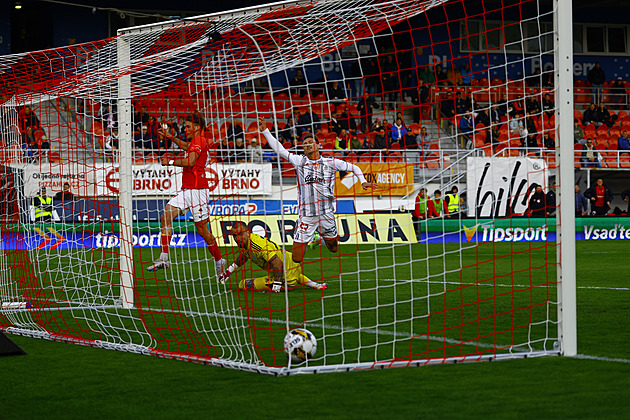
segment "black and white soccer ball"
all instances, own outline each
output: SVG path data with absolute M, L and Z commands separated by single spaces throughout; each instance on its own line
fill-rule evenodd
M 314 357 L 317 350 L 317 341 L 313 333 L 303 328 L 297 328 L 290 331 L 284 338 L 284 351 L 287 357 L 291 359 L 292 363 L 300 363 Z

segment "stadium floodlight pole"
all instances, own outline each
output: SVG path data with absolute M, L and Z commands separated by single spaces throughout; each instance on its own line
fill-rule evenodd
M 118 107 L 119 129 L 119 181 L 120 249 L 120 268 L 121 290 L 120 299 L 123 307 L 129 309 L 134 308 L 133 299 L 134 294 L 133 289 L 133 233 L 132 190 L 133 186 L 132 179 L 132 132 L 131 77 L 128 73 L 119 77 L 118 82 Z M 117 40 L 117 50 L 118 70 L 123 71 L 130 66 L 130 47 L 128 38 L 120 34 Z
M 574 166 L 573 131 L 573 69 L 572 0 L 554 0 L 554 12 L 556 52 L 555 56 L 556 80 L 556 103 L 558 107 L 558 117 L 556 121 L 556 129 L 559 146 L 556 150 L 557 155 L 559 184 L 558 198 L 560 202 L 557 226 L 557 235 L 559 263 L 557 272 L 558 284 L 558 336 L 560 340 L 562 354 L 566 356 L 577 356 L 576 265 L 575 232 L 574 190 Z

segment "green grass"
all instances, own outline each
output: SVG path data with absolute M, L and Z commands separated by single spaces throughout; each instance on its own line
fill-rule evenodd
M 0 358 L 0 418 L 47 417 L 80 418 L 175 418 L 190 416 L 230 418 L 299 416 L 345 418 L 365 417 L 440 418 L 462 417 L 625 418 L 630 393 L 627 387 L 630 363 L 553 357 L 493 363 L 462 364 L 351 373 L 278 378 L 143 356 L 32 339 L 10 335 L 11 339 L 24 348 L 29 356 Z M 322 264 L 311 262 L 304 269 L 315 281 L 322 273 L 345 273 L 341 281 L 329 276 L 330 289 L 323 293 L 300 289 L 290 292 L 291 319 L 298 323 L 304 321 L 319 337 L 326 334 L 326 351 L 334 354 L 340 339 L 339 331 L 327 329 L 326 325 L 374 327 L 377 321 L 379 330 L 391 331 L 393 320 L 406 329 L 411 318 L 414 333 L 502 342 L 504 329 L 520 322 L 518 313 L 496 317 L 490 325 L 483 321 L 491 311 L 483 302 L 491 302 L 498 308 L 510 308 L 512 298 L 517 304 L 542 302 L 548 292 L 555 301 L 555 286 L 547 283 L 542 272 L 550 269 L 549 279 L 555 279 L 554 265 L 548 264 L 543 252 L 514 244 L 514 259 L 491 262 L 492 247 L 479 250 L 479 256 L 465 252 L 463 256 L 448 247 L 413 247 L 412 253 L 393 255 L 390 249 L 379 250 L 379 268 L 394 258 L 398 265 L 374 270 L 374 254 L 364 253 L 358 264 L 355 258 L 328 259 Z M 630 282 L 625 274 L 630 271 L 626 241 L 578 242 L 578 353 L 609 358 L 630 359 Z M 176 302 L 190 310 L 208 300 L 210 287 L 193 280 L 201 274 L 179 271 L 180 284 L 172 285 L 161 276 L 147 277 L 140 298 L 163 339 L 158 344 L 168 349 L 178 328 L 167 328 L 179 319 L 156 316 L 156 309 L 174 301 L 164 299 L 167 284 L 178 297 L 184 290 L 200 299 Z M 385 356 L 409 355 L 409 339 L 395 341 L 390 334 L 357 333 L 344 336 L 344 345 L 351 349 L 360 337 L 364 347 L 383 339 L 382 346 L 370 347 L 370 351 L 349 350 L 346 359 L 365 360 L 376 352 Z M 256 312 L 256 318 L 281 320 L 284 295 L 224 293 L 225 302 L 232 302 L 241 313 Z M 255 321 L 258 345 L 273 333 L 271 344 L 278 349 L 277 339 L 283 337 L 283 324 Z M 432 341 L 439 353 L 447 355 L 470 352 L 471 346 L 445 347 L 440 341 Z M 206 340 L 210 340 L 211 320 L 205 326 L 199 316 L 186 316 Z M 474 329 L 461 324 L 462 311 L 470 310 L 480 314 Z M 453 307 L 427 326 L 427 302 L 433 310 Z M 330 315 L 341 306 L 347 311 L 357 310 L 343 319 Z M 461 271 L 454 269 L 461 258 L 465 266 L 477 261 L 489 261 Z M 257 350 L 265 362 L 273 361 L 273 350 Z M 431 283 L 405 281 L 428 273 Z M 436 355 L 425 345 L 413 355 Z M 360 269 L 364 283 L 353 282 L 353 273 Z M 183 260 L 195 257 L 186 251 L 174 258 Z M 493 286 L 470 286 L 477 278 Z M 534 305 L 525 318 L 541 315 Z M 378 298 L 382 311 L 368 310 Z M 326 363 L 335 363 L 342 355 L 327 356 Z M 436 274 L 445 268 L 453 271 L 443 277 Z M 322 330 L 310 325 L 324 320 Z M 432 306 L 442 292 L 441 306 Z M 149 262 L 151 255 L 137 256 Z M 387 305 L 395 298 L 399 305 Z

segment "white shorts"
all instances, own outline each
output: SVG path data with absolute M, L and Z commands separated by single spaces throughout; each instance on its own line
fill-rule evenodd
M 192 213 L 194 223 L 195 222 L 199 222 L 209 218 L 209 193 L 208 189 L 185 189 L 179 191 L 176 196 L 171 199 L 167 204 L 180 209 L 181 209 L 184 214 L 189 209 Z
M 325 214 L 327 215 L 315 216 L 301 216 L 298 218 L 294 237 L 294 242 L 304 243 L 308 243 L 313 240 L 316 230 L 318 230 L 321 236 L 326 239 L 338 238 L 338 233 L 334 214 Z

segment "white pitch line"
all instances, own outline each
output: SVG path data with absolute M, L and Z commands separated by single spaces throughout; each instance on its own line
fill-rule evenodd
M 403 280 L 397 279 L 378 279 L 378 281 L 406 283 L 419 283 L 442 284 L 446 284 L 464 286 L 474 286 L 474 285 L 490 287 L 509 287 L 526 288 L 531 287 L 535 288 L 556 287 L 556 284 L 551 284 L 547 285 L 543 284 L 535 285 L 511 284 L 495 284 L 488 281 L 477 283 L 464 283 L 448 281 L 442 281 L 419 279 L 408 280 L 408 279 Z M 589 286 L 577 286 L 578 289 L 610 290 L 621 291 L 630 291 L 630 288 L 620 287 Z M 376 279 L 364 278 L 359 281 L 376 281 Z M 334 279 L 331 280 L 327 279 L 328 282 L 334 281 Z M 344 281 L 355 281 L 353 280 L 341 280 Z
M 574 357 L 574 358 L 581 359 L 593 360 L 602 361 L 614 362 L 625 363 L 630 363 L 630 359 L 614 358 L 605 357 L 588 355 L 579 354 L 575 356 Z

